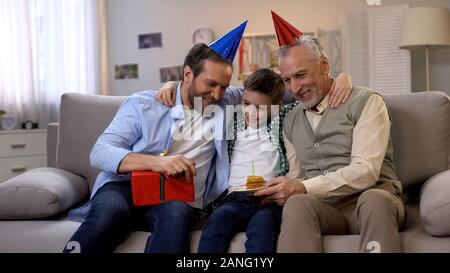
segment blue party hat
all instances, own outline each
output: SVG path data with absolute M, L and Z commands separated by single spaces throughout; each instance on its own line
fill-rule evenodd
M 209 44 L 209 47 L 226 59 L 232 64 L 236 54 L 242 37 L 246 26 L 248 21 L 246 20 L 238 26 L 216 40 Z

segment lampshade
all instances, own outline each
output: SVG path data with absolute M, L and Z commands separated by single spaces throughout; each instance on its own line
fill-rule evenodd
M 450 46 L 450 14 L 448 8 L 440 7 L 415 7 L 407 10 L 405 15 L 401 40 L 400 48 L 405 49 L 412 49 L 427 46 L 437 47 L 446 46 Z

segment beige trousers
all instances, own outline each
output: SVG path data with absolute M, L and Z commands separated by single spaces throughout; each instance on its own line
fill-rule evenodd
M 306 194 L 295 195 L 289 198 L 284 206 L 282 219 L 281 230 L 278 241 L 278 252 L 323 252 L 322 235 L 362 234 L 359 248 L 359 252 L 401 252 L 401 248 L 398 231 L 405 221 L 405 210 L 402 202 L 391 183 L 383 183 L 367 190 L 340 203 L 332 205 L 310 195 Z

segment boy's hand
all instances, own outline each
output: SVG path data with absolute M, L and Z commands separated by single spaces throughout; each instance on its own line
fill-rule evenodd
M 172 81 L 169 81 L 164 84 L 156 93 L 155 98 L 160 102 L 166 106 L 171 107 L 175 106 L 176 99 L 176 95 L 177 83 Z
M 329 104 L 331 108 L 336 108 L 340 105 L 345 103 L 350 95 L 352 90 L 352 81 L 351 76 L 345 73 L 341 73 L 332 84 L 330 92 L 330 100 Z

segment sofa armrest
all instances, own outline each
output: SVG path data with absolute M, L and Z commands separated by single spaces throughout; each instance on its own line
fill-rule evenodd
M 47 127 L 47 167 L 56 167 L 56 163 L 57 145 L 58 133 L 59 123 L 49 123 Z
M 0 184 L 0 220 L 34 219 L 52 216 L 68 209 L 88 196 L 88 182 L 82 177 L 61 169 L 51 168 L 35 168 Z
M 426 231 L 433 236 L 450 236 L 450 223 L 449 219 L 450 211 L 450 170 L 448 170 L 437 174 L 427 180 L 423 186 L 421 191 L 420 206 L 420 217 Z

